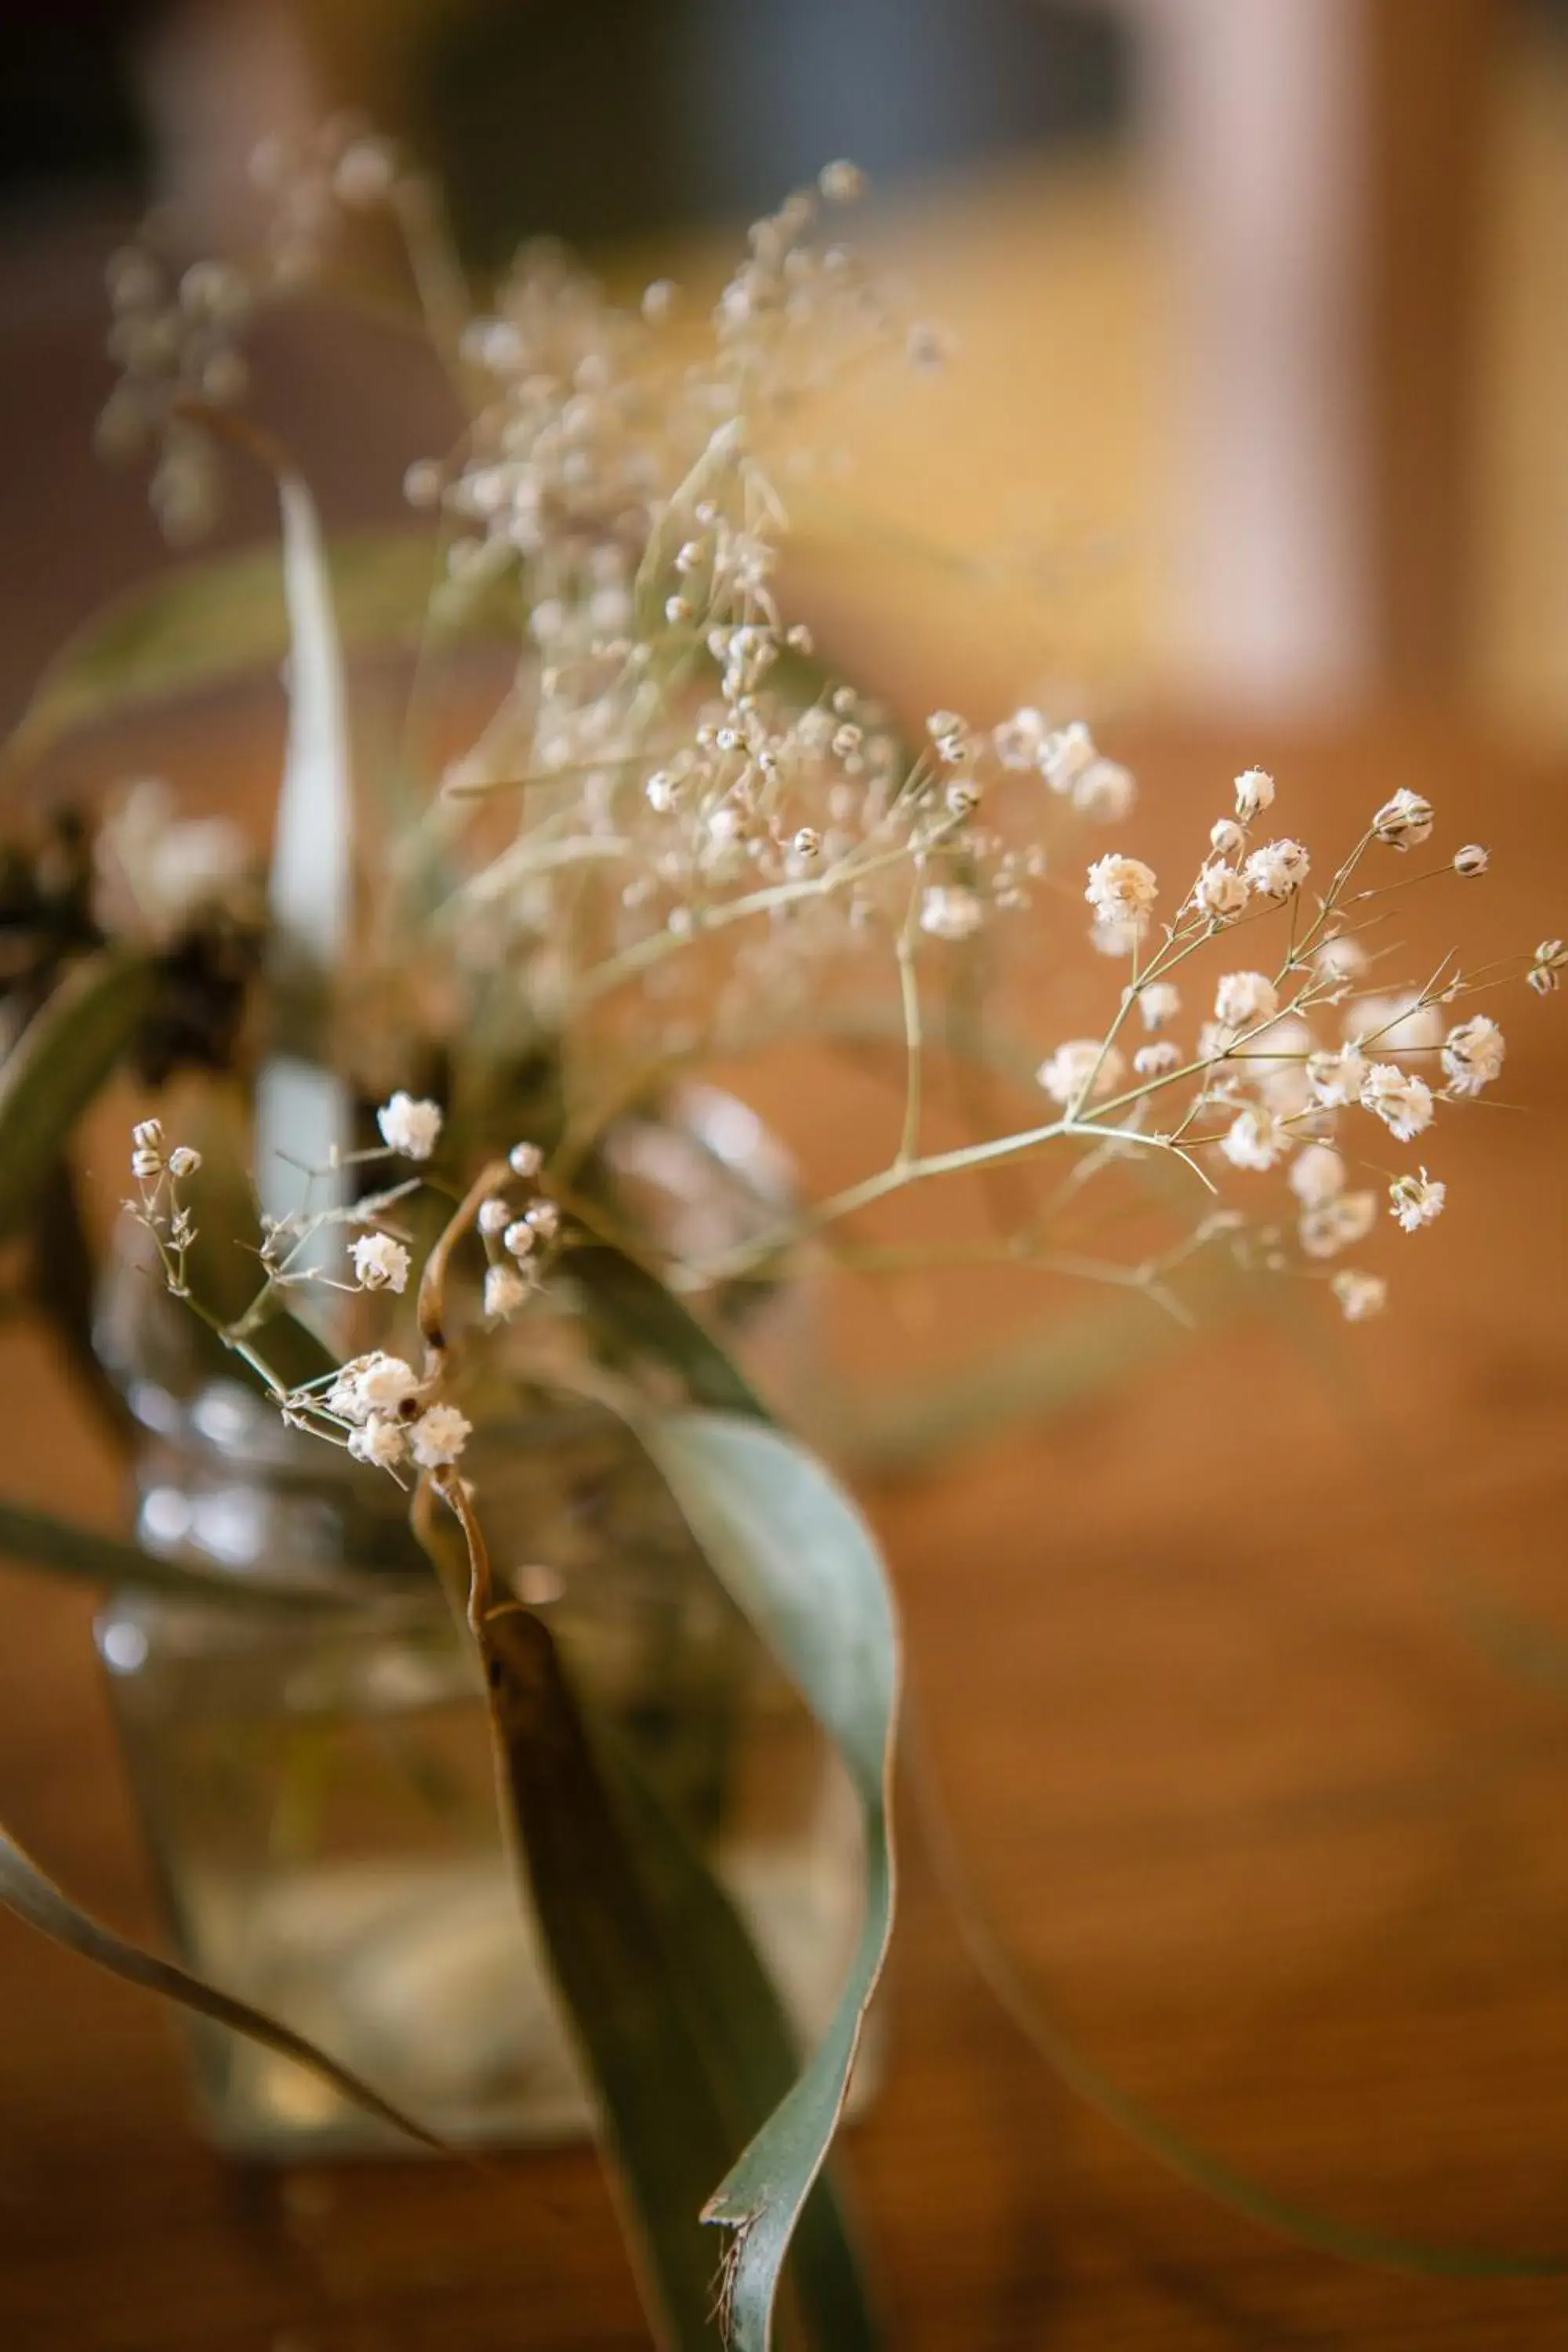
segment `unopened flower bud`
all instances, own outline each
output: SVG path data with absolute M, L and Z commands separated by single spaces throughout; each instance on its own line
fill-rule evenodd
M 1483 845 L 1477 844 L 1464 845 L 1456 854 L 1453 862 L 1455 871 L 1462 877 L 1469 877 L 1483 875 L 1488 871 L 1490 863 L 1489 853 Z

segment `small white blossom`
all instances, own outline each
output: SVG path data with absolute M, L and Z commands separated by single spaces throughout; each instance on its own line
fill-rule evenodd
M 347 1442 L 349 1454 L 356 1459 L 379 1468 L 393 1469 L 405 1459 L 406 1450 L 406 1439 L 403 1425 L 395 1420 L 374 1414 L 351 1432 Z
M 377 1123 L 385 1145 L 393 1151 L 409 1159 L 423 1160 L 430 1158 L 440 1134 L 443 1115 L 438 1105 L 432 1100 L 413 1098 L 405 1090 L 398 1090 L 377 1110 Z
M 350 1252 L 359 1286 L 368 1290 L 385 1288 L 399 1294 L 405 1289 L 410 1268 L 410 1254 L 407 1248 L 388 1235 L 374 1233 L 357 1237 L 352 1244 Z
M 532 1225 L 526 1218 L 519 1218 L 507 1226 L 504 1235 L 504 1247 L 519 1259 L 526 1256 L 535 1248 L 538 1237 Z
M 1133 1068 L 1138 1076 L 1153 1077 L 1163 1076 L 1179 1066 L 1180 1059 L 1179 1050 L 1173 1042 L 1165 1039 L 1137 1049 L 1133 1056 Z
M 1145 1028 L 1155 1032 L 1166 1025 L 1179 1011 L 1181 1002 L 1179 991 L 1173 982 L 1154 982 L 1139 991 L 1139 1004 Z
M 1391 1213 L 1405 1232 L 1413 1233 L 1434 1222 L 1442 1212 L 1446 1202 L 1447 1186 L 1441 1180 L 1430 1180 L 1424 1166 L 1417 1176 L 1406 1174 L 1395 1179 L 1389 1187 Z
M 837 204 L 851 203 L 863 195 L 868 184 L 866 173 L 848 160 L 837 160 L 824 166 L 818 174 L 818 188 L 826 200 Z
M 1078 1039 L 1061 1043 L 1037 1073 L 1037 1083 L 1053 1100 L 1065 1108 L 1075 1103 L 1094 1076 L 1090 1100 L 1111 1093 L 1123 1078 L 1125 1066 L 1121 1055 L 1113 1048 L 1105 1050 L 1098 1039 Z
M 1237 1115 L 1220 1142 L 1220 1150 L 1235 1168 L 1260 1172 L 1273 1167 L 1289 1144 L 1289 1133 L 1271 1111 L 1258 1106 L 1247 1106 Z
M 1089 730 L 1082 721 L 1077 721 L 1047 735 L 1040 749 L 1037 764 L 1051 791 L 1060 794 L 1070 794 L 1078 782 L 1100 757 Z
M 1112 854 L 1095 861 L 1089 867 L 1085 895 L 1098 920 L 1107 923 L 1142 923 L 1157 898 L 1158 883 L 1152 869 L 1137 858 Z
M 1558 989 L 1562 971 L 1568 967 L 1568 947 L 1562 940 L 1554 939 L 1541 942 L 1534 950 L 1530 970 L 1527 974 L 1527 982 L 1533 992 L 1543 996 Z
M 1367 961 L 1366 951 L 1357 940 L 1346 935 L 1337 934 L 1323 940 L 1315 952 L 1314 962 L 1319 972 L 1329 980 L 1348 980 L 1357 977 L 1365 970 Z
M 1426 1082 L 1391 1064 L 1373 1064 L 1366 1069 L 1360 1093 L 1361 1105 L 1383 1120 L 1398 1141 L 1410 1141 L 1430 1124 L 1434 1114 L 1433 1097 Z
M 515 1145 L 509 1155 L 509 1163 L 514 1172 L 520 1179 L 531 1180 L 538 1176 L 543 1167 L 543 1153 L 540 1146 L 533 1142 L 524 1141 Z
M 1369 1190 L 1356 1192 L 1344 1192 L 1321 1202 L 1306 1206 L 1299 1222 L 1299 1235 L 1304 1254 L 1319 1259 L 1331 1257 L 1366 1238 L 1375 1225 L 1377 1213 L 1376 1197 Z
M 350 1360 L 341 1368 L 324 1400 L 327 1410 L 341 1420 L 363 1424 L 373 1414 L 395 1415 L 418 1394 L 421 1383 L 410 1366 L 403 1360 L 380 1350 Z
M 1222 858 L 1233 856 L 1242 847 L 1245 837 L 1243 827 L 1232 818 L 1221 818 L 1210 828 L 1210 841 L 1212 848 Z
M 1351 1269 L 1342 1269 L 1331 1278 L 1331 1287 L 1346 1319 L 1353 1322 L 1368 1319 L 1382 1312 L 1386 1305 L 1387 1287 L 1383 1278 Z
M 1346 1177 L 1343 1160 L 1338 1151 L 1321 1142 L 1313 1142 L 1299 1152 L 1289 1167 L 1288 1181 L 1304 1205 L 1316 1208 L 1344 1191 Z
M 921 931 L 948 941 L 966 940 L 983 927 L 985 918 L 985 905 L 975 892 L 963 886 L 930 887 L 923 894 L 919 919 Z
M 252 889 L 255 859 L 246 836 L 229 817 L 177 820 L 171 788 L 160 779 L 147 779 L 131 787 L 121 805 L 100 826 L 94 851 L 97 872 L 98 911 L 110 931 L 127 928 L 159 945 L 167 945 L 202 914 L 240 907 Z
M 1346 1009 L 1342 1031 L 1348 1041 L 1363 1046 L 1373 1042 L 1384 1051 L 1408 1053 L 1436 1048 L 1443 1038 L 1442 1015 L 1435 1004 L 1424 1004 L 1419 992 L 1404 992 L 1365 998 Z
M 1016 772 L 1038 768 L 1049 730 L 1044 716 L 1037 708 L 1023 706 L 993 730 L 992 743 L 995 756 L 1003 766 Z
M 1271 774 L 1258 768 L 1250 768 L 1235 779 L 1236 808 L 1237 818 L 1245 824 L 1249 823 L 1259 814 L 1273 804 L 1276 793 L 1275 782 Z
M 1119 823 L 1130 814 L 1137 799 L 1137 786 L 1131 772 L 1121 764 L 1102 757 L 1093 761 L 1075 781 L 1071 792 L 1072 806 L 1092 821 L 1105 824 Z
M 1407 788 L 1400 788 L 1377 812 L 1373 821 L 1373 832 L 1381 842 L 1403 850 L 1424 844 L 1431 835 L 1435 815 L 1429 801 Z
M 1303 845 L 1287 836 L 1260 846 L 1248 856 L 1243 870 L 1247 880 L 1257 895 L 1272 899 L 1285 899 L 1304 884 L 1310 873 L 1310 856 Z
M 500 1196 L 491 1196 L 481 1204 L 477 1221 L 481 1234 L 493 1238 L 503 1233 L 512 1219 L 512 1211 L 509 1203 Z
M 1359 1101 L 1367 1068 L 1364 1056 L 1349 1044 L 1337 1052 L 1312 1053 L 1307 1064 L 1307 1073 L 1314 1098 L 1323 1108 L 1342 1108 Z
M 170 1174 L 177 1180 L 186 1179 L 199 1171 L 202 1164 L 201 1154 L 195 1148 L 182 1145 L 177 1147 L 169 1156 L 167 1164 Z
M 532 1203 L 524 1213 L 524 1219 L 527 1224 L 541 1240 L 551 1242 L 558 1235 L 560 1225 L 560 1211 L 554 1202 L 542 1199 Z
M 1453 1095 L 1473 1097 L 1500 1075 L 1505 1056 L 1505 1040 L 1500 1026 L 1487 1015 L 1479 1014 L 1449 1030 L 1442 1048 L 1442 1066 Z
M 412 1425 L 410 1439 L 414 1458 L 422 1468 L 431 1469 L 453 1464 L 461 1454 L 471 1433 L 471 1422 L 455 1406 L 438 1402 L 427 1408 Z
M 1475 877 L 1485 874 L 1489 869 L 1490 858 L 1489 850 L 1480 844 L 1466 844 L 1454 855 L 1453 865 L 1455 872 L 1464 877 Z
M 1215 920 L 1224 921 L 1234 919 L 1245 910 L 1248 902 L 1247 886 L 1242 876 L 1232 867 L 1223 863 L 1211 863 L 1204 867 L 1197 879 L 1194 895 L 1202 910 Z
M 509 1265 L 498 1264 L 486 1268 L 483 1293 L 483 1308 L 487 1317 L 496 1319 L 507 1318 L 524 1303 L 531 1294 L 529 1284 L 518 1271 Z
M 1223 975 L 1217 985 L 1215 1004 L 1215 1019 L 1234 1033 L 1250 1029 L 1272 1018 L 1279 1011 L 1278 991 L 1272 982 L 1263 974 L 1254 971 L 1238 971 Z

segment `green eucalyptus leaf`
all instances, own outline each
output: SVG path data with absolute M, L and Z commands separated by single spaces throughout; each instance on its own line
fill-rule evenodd
M 342 1591 L 300 1580 L 241 1577 L 195 1560 L 151 1553 L 132 1543 L 32 1508 L 0 1501 L 0 1552 L 32 1569 L 97 1586 L 129 1588 L 241 1609 L 342 1609 L 364 1603 Z
M 16 1233 L 33 1213 L 36 1201 L 79 1117 L 113 1075 L 154 997 L 155 970 L 148 959 L 106 950 L 81 961 L 55 988 L 0 1066 L 0 1239 Z
M 282 555 L 268 545 L 180 566 L 127 591 L 88 621 L 45 672 L 6 749 L 12 761 L 31 761 L 81 728 L 111 720 L 181 695 L 226 684 L 281 661 L 289 647 Z M 401 529 L 347 536 L 329 551 L 331 583 L 344 641 L 354 647 L 414 640 L 422 631 L 437 568 L 436 541 L 430 531 Z
M 679 1981 L 713 2088 L 724 2114 L 734 2152 L 745 2147 L 787 2095 L 801 2068 L 798 2043 L 773 1982 L 734 1906 L 690 1837 L 625 1751 L 611 1748 L 596 1727 L 645 1883 L 655 1901 L 668 1946 L 680 1957 Z M 812 2341 L 827 2352 L 876 2352 L 879 2338 L 849 2226 L 831 2174 L 826 2171 L 812 2189 L 793 2242 L 789 2273 L 799 2315 Z
M 596 1241 L 573 1248 L 565 1265 L 584 1292 L 590 1317 L 631 1353 L 654 1359 L 677 1371 L 695 1402 L 718 1410 L 767 1421 L 768 1410 L 726 1351 L 691 1311 L 659 1279 L 611 1243 Z
M 736 2147 L 709 2071 L 701 2026 L 691 2020 L 683 1959 L 669 1946 L 547 1627 L 531 1612 L 507 1604 L 481 1617 L 478 1628 L 490 1696 L 503 1781 L 536 1916 L 583 2072 L 597 2097 L 633 2257 L 659 2340 L 673 2352 L 717 2352 L 723 2336 L 716 2308 L 714 2245 L 700 2219 L 705 2201 L 732 2159 Z
M 734 1415 L 692 1412 L 647 1421 L 638 1431 L 706 1557 L 839 1748 L 861 1807 L 865 1832 L 866 1907 L 856 1955 L 827 2032 L 790 2090 L 708 2203 L 707 2218 L 735 2231 L 726 2257 L 726 2299 L 736 2352 L 766 2352 L 784 2257 L 840 2119 L 863 2021 L 885 1959 L 894 1911 L 894 1861 L 889 1793 L 896 1731 L 900 1664 L 897 1620 L 878 1547 L 857 1509 L 818 1461 L 779 1431 Z
M 128 1982 L 171 2000 L 293 2061 L 374 2116 L 434 2150 L 446 2153 L 446 2144 L 384 2099 L 367 2084 L 291 2029 L 173 1963 L 126 1940 L 77 1906 L 7 1833 L 0 1829 L 0 1903 L 45 1936 Z

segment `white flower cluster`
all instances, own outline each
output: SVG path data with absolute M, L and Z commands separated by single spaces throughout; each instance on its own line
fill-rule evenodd
M 1399 886 L 1366 884 L 1363 861 L 1383 849 L 1407 851 L 1429 841 L 1436 821 L 1429 801 L 1403 787 L 1375 812 L 1361 842 L 1312 907 L 1304 898 L 1311 866 L 1307 848 L 1289 836 L 1252 846 L 1249 828 L 1277 800 L 1274 778 L 1254 768 L 1236 779 L 1234 814 L 1216 820 L 1196 880 L 1163 933 L 1153 929 L 1158 878 L 1143 861 L 1119 853 L 1094 860 L 1086 881 L 1097 946 L 1112 928 L 1135 967 L 1114 1022 L 1101 1036 L 1066 1039 L 1038 1066 L 1037 1084 L 1061 1111 L 1066 1133 L 1136 1136 L 1141 1149 L 1173 1150 L 1250 1177 L 1282 1169 L 1295 1199 L 1296 1263 L 1304 1273 L 1369 1239 L 1379 1221 L 1377 1185 L 1352 1182 L 1352 1169 L 1377 1167 L 1376 1144 L 1354 1122 L 1364 1116 L 1401 1145 L 1426 1134 L 1442 1105 L 1468 1102 L 1498 1080 L 1504 1064 L 1504 1034 L 1486 1012 L 1456 1018 L 1450 1008 L 1475 985 L 1447 965 L 1426 987 L 1357 992 L 1369 965 L 1358 935 L 1363 903 Z M 1167 1034 L 1183 1009 L 1176 970 L 1239 923 L 1288 905 L 1292 914 L 1278 966 L 1221 971 L 1190 1054 Z M 1447 1188 L 1426 1170 L 1384 1177 L 1389 1215 L 1405 1234 L 1420 1232 L 1444 1213 Z M 1221 1232 L 1246 1262 L 1282 1268 L 1291 1264 L 1268 1213 L 1205 1224 L 1205 1238 Z M 1380 1277 L 1342 1267 L 1332 1277 L 1333 1293 L 1347 1318 L 1361 1321 L 1382 1308 L 1386 1288 Z M 1529 961 L 1525 977 L 1545 994 L 1568 967 L 1568 948 L 1549 940 Z M 1470 844 L 1440 872 L 1474 879 L 1490 864 L 1484 848 Z M 1120 1041 L 1135 1005 L 1144 1031 L 1161 1034 L 1131 1055 L 1132 1084 Z M 1337 1006 L 1340 1035 L 1324 1034 L 1325 1016 Z

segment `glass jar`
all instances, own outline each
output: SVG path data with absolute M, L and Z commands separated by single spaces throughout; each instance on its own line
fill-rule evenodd
M 376 1571 L 363 1607 L 330 1614 L 253 1611 L 142 1594 L 114 1595 L 98 1619 L 97 1637 L 175 1948 L 195 1970 L 289 2023 L 451 2141 L 522 2145 L 584 2134 L 591 2118 L 500 1822 L 485 1701 L 473 1657 L 409 1538 L 399 1489 L 335 1450 L 285 1430 L 259 1395 L 214 1373 L 158 1289 L 122 1262 L 106 1294 L 100 1343 L 142 1427 L 136 1471 L 139 1539 L 243 1577 Z M 853 1794 L 832 1750 L 697 1549 L 647 1461 L 611 1415 L 581 1406 L 481 1429 L 468 1451 L 496 1572 L 551 1623 L 578 1688 L 616 1729 L 696 1839 L 746 1918 L 807 2046 L 824 2031 L 847 1967 L 860 1914 L 860 1842 Z M 743 1106 L 705 1092 L 684 1102 L 679 1120 L 628 1124 L 616 1144 L 645 1214 L 684 1249 L 726 1245 L 779 1213 L 776 1155 Z M 290 2063 L 183 2011 L 204 2124 L 227 2150 L 278 2159 L 401 2148 L 405 2143 Z M 803 1300 L 788 1288 L 773 1293 L 751 1341 L 776 1357 L 798 1353 Z

